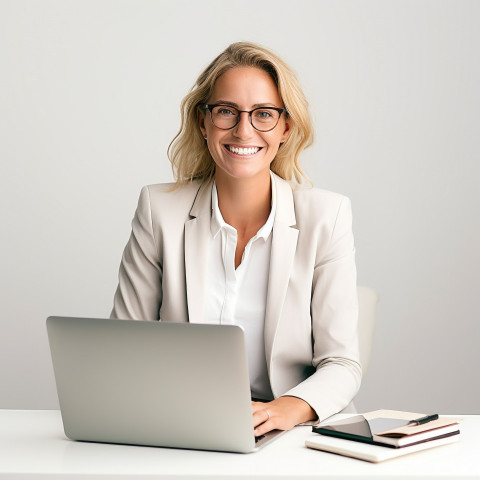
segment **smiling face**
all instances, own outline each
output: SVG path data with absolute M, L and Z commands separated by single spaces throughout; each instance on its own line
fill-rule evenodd
M 268 177 L 271 163 L 275 156 L 281 143 L 286 140 L 290 127 L 285 113 L 282 114 L 276 127 L 268 132 L 262 132 L 254 129 L 250 122 L 248 113 L 241 113 L 239 123 L 233 128 L 229 130 L 222 130 L 213 125 L 209 112 L 199 114 L 199 125 L 203 135 L 207 140 L 207 144 L 211 155 L 216 165 L 216 181 L 225 176 L 238 179 Z M 284 106 L 275 83 L 269 74 L 261 69 L 250 67 L 238 67 L 229 70 L 219 77 L 216 82 L 211 96 L 208 100 L 208 104 L 228 104 L 240 110 L 249 111 L 259 107 L 272 107 L 283 108 Z

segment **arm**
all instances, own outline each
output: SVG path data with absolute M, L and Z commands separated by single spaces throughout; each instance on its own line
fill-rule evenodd
M 160 307 L 162 302 L 162 261 L 153 231 L 149 190 L 148 187 L 144 187 L 141 192 L 132 225 L 132 233 L 123 253 L 119 273 L 119 281 L 114 300 L 114 306 L 111 314 L 111 318 L 143 320 L 158 320 Z
M 344 197 L 339 206 L 336 219 L 328 245 L 323 251 L 321 256 L 317 256 L 313 274 L 311 308 L 313 343 L 313 358 L 312 362 L 316 372 L 299 385 L 286 393 L 303 399 L 311 405 L 320 420 L 324 419 L 346 407 L 356 394 L 360 386 L 362 372 L 359 360 L 358 327 L 358 302 L 356 284 L 355 249 L 352 228 L 352 217 L 350 201 Z
M 259 435 L 274 428 L 287 429 L 296 424 L 316 419 L 323 420 L 347 406 L 357 392 L 360 385 L 361 369 L 359 362 L 357 325 L 358 319 L 358 307 L 356 285 L 355 255 L 352 228 L 351 207 L 348 199 L 343 198 L 339 205 L 328 241 L 318 245 L 313 272 L 310 310 L 311 314 L 313 345 L 313 353 L 312 364 L 316 372 L 275 400 L 266 404 L 253 405 L 254 421 Z M 269 411 L 270 419 L 265 411 Z

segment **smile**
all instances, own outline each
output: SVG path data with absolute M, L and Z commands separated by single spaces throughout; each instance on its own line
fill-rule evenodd
M 236 147 L 229 145 L 225 145 L 228 150 L 233 153 L 239 155 L 252 155 L 257 153 L 261 148 L 262 147 Z

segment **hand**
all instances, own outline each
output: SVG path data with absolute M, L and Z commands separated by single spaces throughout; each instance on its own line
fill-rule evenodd
M 299 398 L 291 396 L 282 396 L 270 402 L 252 402 L 252 406 L 254 426 L 254 432 L 255 436 L 260 436 L 274 429 L 284 430 L 288 430 L 301 423 L 316 419 L 316 413 L 307 402 Z

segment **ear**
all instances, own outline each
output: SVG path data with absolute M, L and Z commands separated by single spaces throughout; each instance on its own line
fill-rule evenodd
M 280 143 L 284 143 L 286 141 L 290 134 L 291 130 L 291 121 L 290 117 L 287 117 L 285 121 L 284 131 L 283 132 Z
M 197 111 L 197 116 L 198 124 L 202 135 L 205 139 L 207 132 L 206 134 L 205 122 L 205 118 L 206 118 L 205 114 L 206 113 L 199 109 Z

